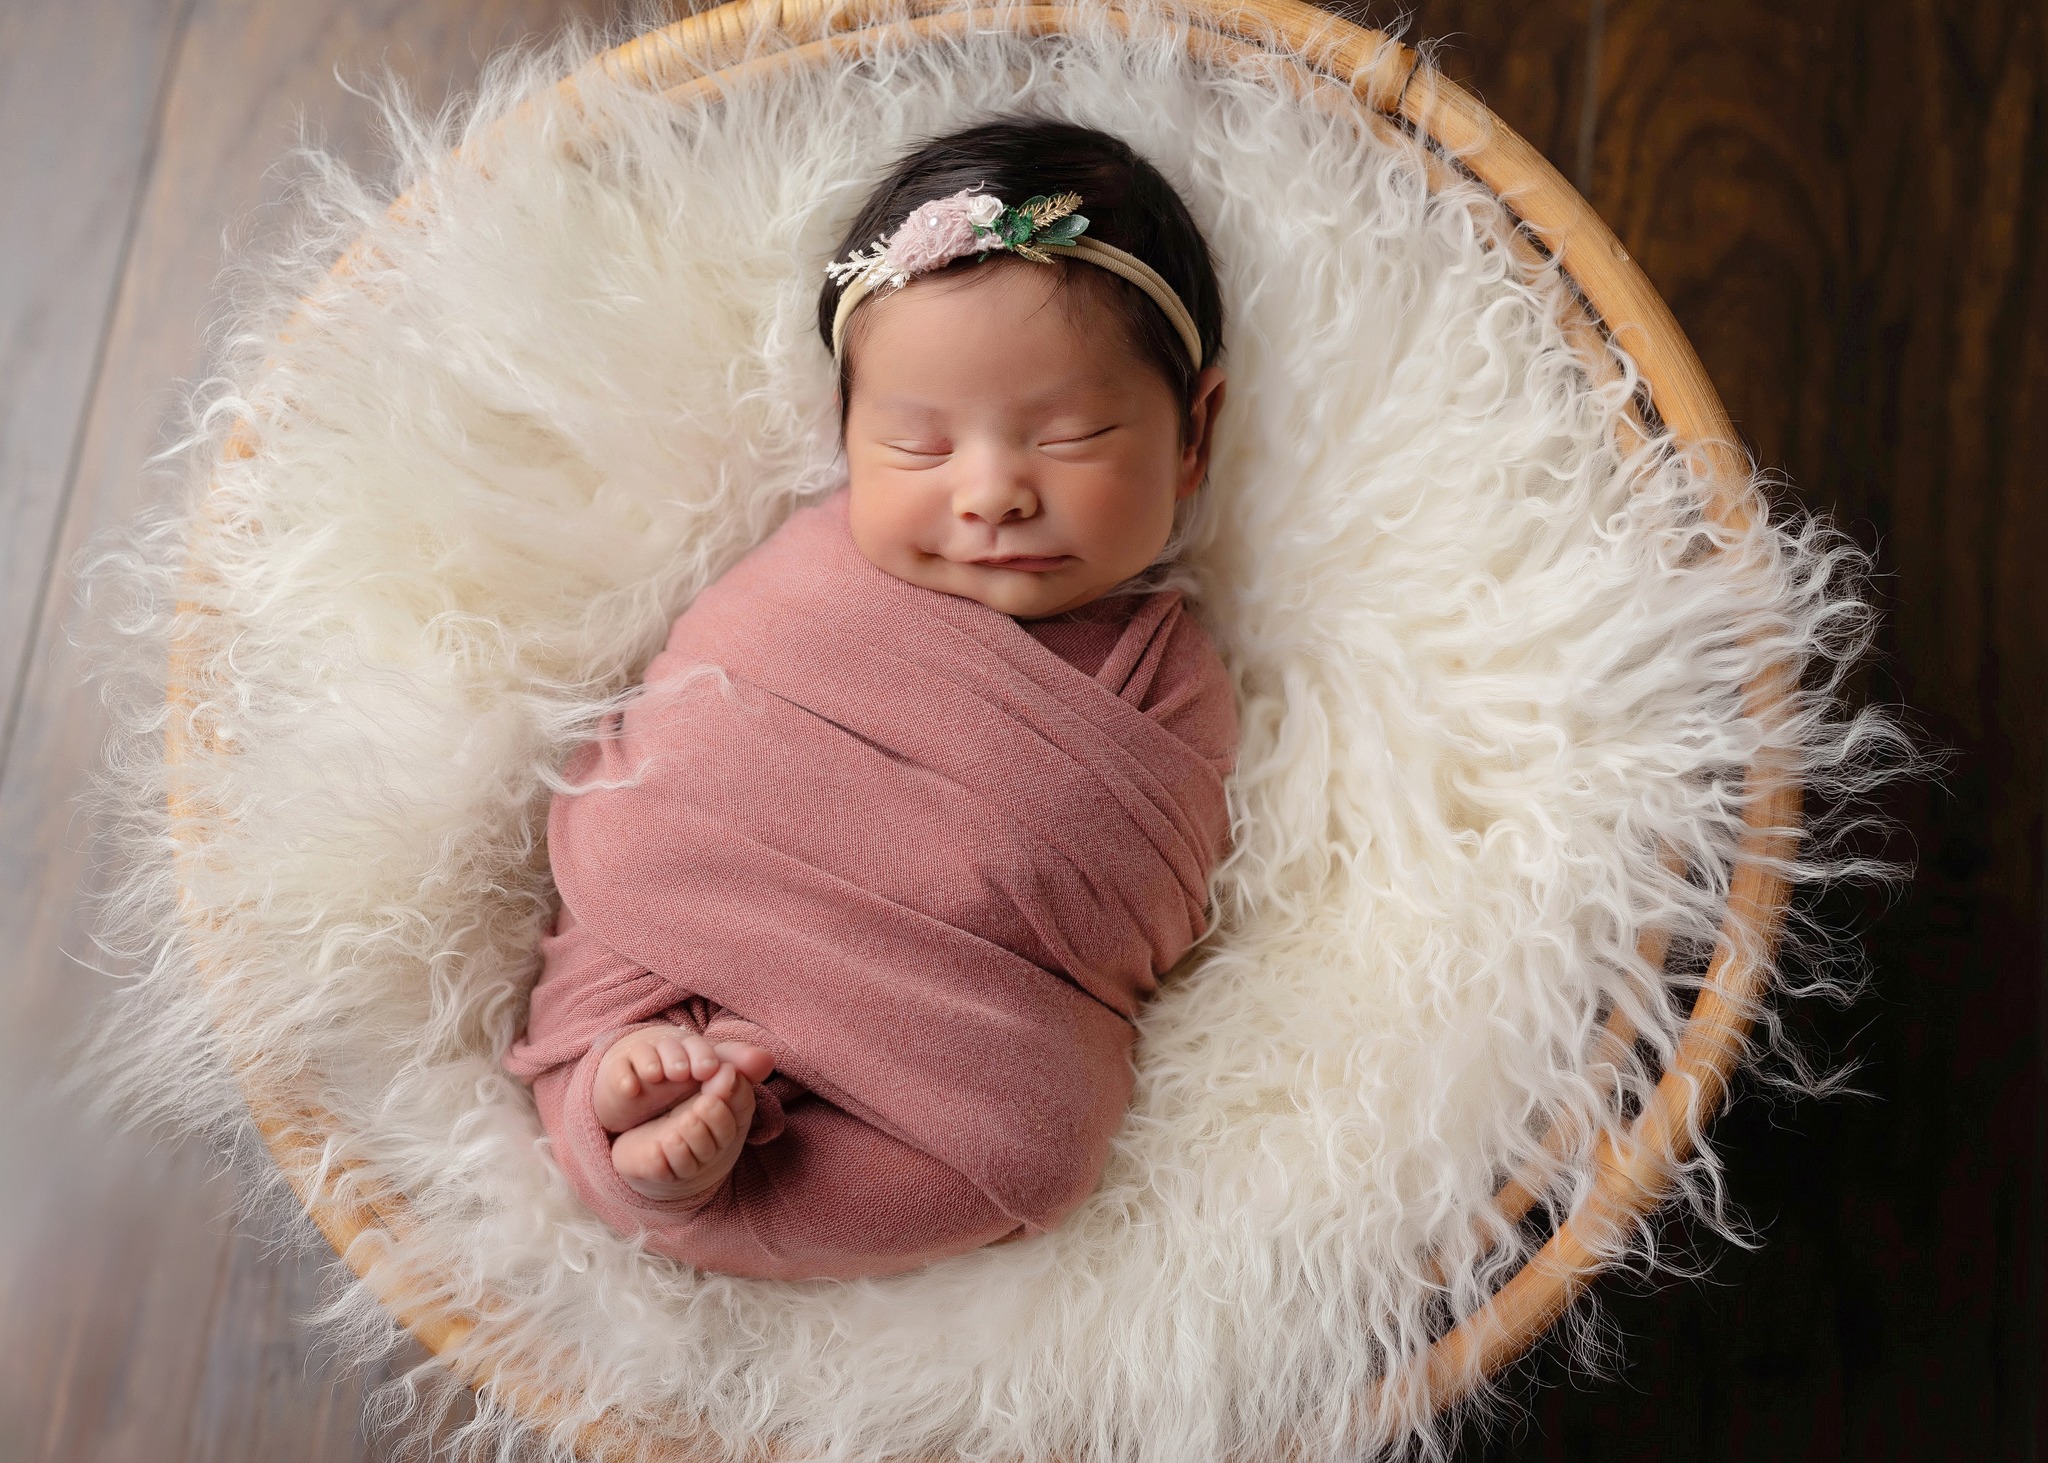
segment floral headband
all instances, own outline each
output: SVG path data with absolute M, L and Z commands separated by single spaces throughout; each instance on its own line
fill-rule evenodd
M 1003 250 L 1038 263 L 1053 263 L 1055 256 L 1073 257 L 1109 270 L 1143 289 L 1160 307 L 1176 329 L 1197 371 L 1204 360 L 1199 333 L 1178 294 L 1148 263 L 1121 249 L 1083 236 L 1090 220 L 1077 212 L 1081 195 L 1069 192 L 1050 197 L 1037 195 L 1012 209 L 989 193 L 964 190 L 919 206 L 891 235 L 824 267 L 829 277 L 843 285 L 830 332 L 835 362 L 841 358 L 844 324 L 856 304 L 874 289 L 901 287 L 911 279 L 972 253 L 984 260 L 991 251 Z

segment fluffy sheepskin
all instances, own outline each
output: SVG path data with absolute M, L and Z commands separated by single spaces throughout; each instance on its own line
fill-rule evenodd
M 99 933 L 132 970 L 119 1029 L 131 1111 L 223 1140 L 266 1180 L 235 1079 L 337 1118 L 313 1184 L 402 1190 L 415 1223 L 354 1257 L 485 1315 L 456 1358 L 508 1382 L 544 1376 L 575 1422 L 609 1409 L 652 1428 L 692 1414 L 738 1451 L 772 1435 L 791 1458 L 869 1459 L 897 1451 L 1095 1463 L 1346 1456 L 1444 1444 L 1415 1383 L 1430 1338 L 1481 1303 L 1587 1186 L 1584 1144 L 1556 1169 L 1533 1227 L 1491 1221 L 1490 1196 L 1557 1118 L 1640 1101 L 1668 1055 L 1720 917 L 1743 808 L 1742 767 L 1769 752 L 1841 793 L 1887 729 L 1834 711 L 1833 686 L 1867 630 L 1853 549 L 1796 515 L 1727 531 L 1702 516 L 1705 470 L 1683 444 L 1627 426 L 1637 368 L 1619 349 L 1592 372 L 1558 327 L 1570 284 L 1503 247 L 1514 221 L 1474 182 L 1429 193 L 1419 144 L 1299 100 L 1274 66 L 1192 64 L 1167 9 L 1034 42 L 995 29 L 767 79 L 702 108 L 588 75 L 572 105 L 552 85 L 595 49 L 587 34 L 499 60 L 470 108 L 431 119 L 388 101 L 398 165 L 374 181 L 313 155 L 291 254 L 261 264 L 194 411 L 183 483 L 97 557 L 89 577 L 120 718 L 101 786 L 120 870 Z M 1215 248 L 1228 315 L 1230 393 L 1211 481 L 1194 501 L 1182 571 L 1240 691 L 1245 745 L 1231 794 L 1237 848 L 1215 878 L 1220 921 L 1142 1018 L 1136 1097 L 1101 1188 L 1058 1232 L 882 1280 L 777 1284 L 702 1274 L 646 1254 L 584 1213 L 550 1162 L 527 1091 L 501 1073 L 552 907 L 542 832 L 555 769 L 643 666 L 693 593 L 839 476 L 829 363 L 813 329 L 823 259 L 880 169 L 916 139 L 1010 108 L 1068 116 L 1128 137 L 1180 187 Z M 327 1320 L 343 1353 L 371 1359 L 397 1339 L 366 1286 L 344 1277 Z M 175 635 L 197 646 L 181 726 L 218 744 L 166 768 L 162 654 Z M 1778 725 L 1746 714 L 1740 687 L 1777 659 L 1805 666 L 1807 690 Z M 1719 1223 L 1718 1168 L 1709 1149 L 1682 1175 L 1681 1198 Z M 523 1427 L 490 1389 L 467 1442 L 509 1445 Z M 1632 1052 L 1601 1051 L 1593 1034 L 1614 1007 L 1645 1033 Z M 174 861 L 163 799 L 174 784 L 196 816 Z M 1661 928 L 1679 952 L 1669 975 L 1638 955 L 1639 937 Z M 384 1400 L 402 1418 L 430 1410 L 414 1377 Z M 1795 879 L 1841 872 L 1809 842 Z M 254 451 L 217 462 L 237 418 Z

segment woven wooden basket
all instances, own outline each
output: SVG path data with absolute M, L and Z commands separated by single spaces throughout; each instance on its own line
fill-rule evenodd
M 1705 455 L 1715 487 L 1707 513 L 1740 533 L 1761 510 L 1726 410 L 1670 310 L 1598 215 L 1534 148 L 1406 46 L 1296 0 L 1184 0 L 1194 22 L 1189 47 L 1198 57 L 1224 59 L 1258 50 L 1284 57 L 1297 73 L 1302 104 L 1356 107 L 1373 126 L 1399 128 L 1431 141 L 1433 178 L 1476 177 L 1526 225 L 1510 246 L 1529 254 L 1532 234 L 1567 273 L 1581 296 L 1565 326 L 1587 344 L 1588 367 L 1600 371 L 1597 331 L 1626 344 L 1650 390 L 1635 419 L 1650 413 Z M 1599 1136 L 1597 1177 L 1589 1196 L 1485 1306 L 1434 1342 L 1426 1372 L 1433 1405 L 1447 1408 L 1528 1349 L 1587 1287 L 1622 1234 L 1667 1196 L 1672 1169 L 1691 1154 L 1691 1137 L 1719 1110 L 1772 961 L 1789 891 L 1776 873 L 1796 837 L 1801 789 L 1791 768 L 1758 763 L 1746 769 L 1747 836 L 1736 858 L 1721 933 L 1671 1067 L 1643 1111 Z M 862 27 L 889 24 L 923 39 L 996 23 L 995 14 L 911 0 L 885 14 L 876 0 L 737 0 L 640 36 L 591 63 L 613 77 L 664 91 L 679 107 L 705 104 L 730 83 L 832 62 L 860 43 Z M 422 1344 L 543 1429 L 567 1414 L 539 1381 L 473 1374 L 459 1345 L 479 1323 L 478 1314 L 384 1284 L 379 1299 Z M 324 1192 L 298 1194 L 333 1249 L 372 1282 L 367 1259 L 414 1226 L 406 1196 L 392 1191 L 337 1199 Z M 198 744 L 214 755 L 226 750 L 192 716 L 207 690 L 195 682 L 193 646 L 174 644 L 168 679 L 171 832 L 182 850 L 204 840 L 203 811 L 177 794 L 175 770 Z M 242 1092 L 281 1169 L 298 1186 L 337 1125 L 329 1115 L 247 1080 Z M 687 1462 L 711 1455 L 685 1434 L 656 1436 L 604 1419 L 580 1432 L 581 1451 Z M 1078 14 L 1122 16 L 1119 0 L 1082 0 L 1005 11 L 1002 18 L 1034 34 L 1058 33 Z M 1793 671 L 1779 665 L 1748 686 L 1745 713 L 1772 724 L 1786 713 Z M 1504 1217 L 1519 1222 L 1536 1203 L 1536 1176 L 1511 1177 L 1495 1199 Z M 764 25 L 814 38 L 765 55 L 747 42 Z M 239 431 L 229 436 L 227 455 L 247 455 L 251 440 Z M 1581 1135 L 1553 1132 L 1548 1148 L 1559 1155 Z M 1626 1044 L 1634 1034 L 1613 1020 L 1608 1031 Z

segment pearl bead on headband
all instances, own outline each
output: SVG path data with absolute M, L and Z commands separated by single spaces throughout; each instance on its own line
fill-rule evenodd
M 1101 267 L 1137 285 L 1160 306 L 1180 337 L 1196 370 L 1201 368 L 1203 356 L 1199 333 L 1179 296 L 1155 269 L 1127 251 L 1083 236 L 1089 221 L 1076 211 L 1082 199 L 1075 193 L 1033 197 L 1012 209 L 989 193 L 966 190 L 921 205 L 888 237 L 824 267 L 829 277 L 843 285 L 830 330 L 835 363 L 841 358 L 844 324 L 858 301 L 877 288 L 899 288 L 915 277 L 968 255 L 1003 250 L 1043 264 L 1063 255 Z

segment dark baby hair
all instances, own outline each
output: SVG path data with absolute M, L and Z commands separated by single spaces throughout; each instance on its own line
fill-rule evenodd
M 838 260 L 892 233 L 921 204 L 981 186 L 1008 204 L 1071 190 L 1081 196 L 1087 236 L 1123 249 L 1152 266 L 1178 294 L 1199 332 L 1205 364 L 1214 360 L 1221 347 L 1223 316 L 1220 294 L 1206 241 L 1176 191 L 1155 168 L 1120 139 L 1096 129 L 1049 119 L 1010 114 L 926 142 L 905 156 L 870 195 L 831 257 Z M 1060 288 L 1072 288 L 1076 273 L 1102 276 L 1136 354 L 1159 371 L 1181 401 L 1184 432 L 1198 374 L 1177 331 L 1159 306 L 1139 287 L 1091 264 L 1061 263 Z M 840 370 L 841 428 L 851 396 L 853 345 L 863 311 L 857 307 L 847 324 Z M 817 326 L 828 353 L 831 349 L 831 328 L 843 285 L 828 280 L 819 293 Z M 970 255 L 946 267 L 955 270 L 975 263 Z

